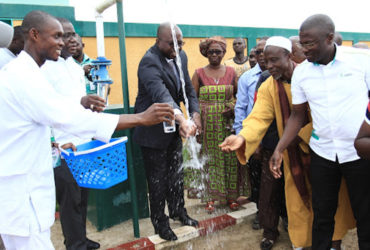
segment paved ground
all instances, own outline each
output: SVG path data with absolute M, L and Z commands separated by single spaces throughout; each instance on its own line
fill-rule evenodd
M 221 249 L 240 250 L 259 250 L 259 243 L 261 239 L 262 230 L 255 230 L 251 229 L 251 224 L 255 215 L 253 215 L 246 218 L 244 222 L 228 228 L 219 231 L 205 237 L 200 237 L 184 243 L 178 244 L 176 246 L 164 248 L 162 249 L 169 250 L 175 249 L 178 250 L 217 250 Z M 281 234 L 277 241 L 272 249 L 275 250 L 284 250 L 291 249 L 291 245 L 288 234 L 282 228 L 280 224 L 279 229 Z M 356 232 L 352 229 L 346 236 L 343 241 L 342 250 L 358 250 Z
M 179 240 L 175 242 L 166 242 L 160 241 L 158 237 L 154 236 L 154 231 L 149 218 L 140 220 L 140 233 L 141 237 L 149 237 L 153 240 L 159 242 L 154 249 L 198 250 L 209 249 L 258 250 L 260 241 L 262 237 L 262 230 L 253 230 L 251 227 L 252 221 L 255 215 L 253 214 L 248 216 L 239 216 L 238 224 L 226 228 L 203 237 L 194 236 L 194 229 L 190 227 L 189 231 L 193 230 L 193 233 L 183 233 L 188 228 L 182 227 L 180 223 L 171 221 L 171 226 L 176 232 L 188 236 L 181 236 Z M 88 221 L 87 228 L 87 233 L 89 238 L 101 242 L 101 249 L 114 248 L 128 242 L 137 240 L 133 234 L 133 229 L 131 220 L 99 232 Z M 221 216 L 231 212 L 227 207 L 218 207 L 213 215 L 208 215 L 204 209 L 204 204 L 200 204 L 200 200 L 186 200 L 188 212 L 191 216 L 201 221 Z M 63 239 L 60 226 L 58 219 L 52 228 L 52 240 L 56 249 L 59 250 L 65 249 L 63 243 Z M 273 249 L 277 250 L 290 249 L 291 245 L 288 234 L 284 231 L 281 225 L 279 226 L 281 234 Z M 357 239 L 355 230 L 353 230 L 346 235 L 344 242 L 345 250 L 357 250 Z M 239 212 L 235 212 L 230 214 L 247 214 L 254 213 L 255 209 L 254 205 L 248 203 L 247 208 L 242 207 Z M 121 246 L 115 249 L 128 249 Z
M 87 222 L 87 232 L 88 238 L 99 241 L 103 249 L 114 247 L 130 241 L 136 240 L 133 234 L 132 220 L 130 220 L 105 230 L 98 232 L 94 226 L 89 222 Z M 203 204 L 200 204 L 200 201 L 196 199 L 186 199 L 186 205 L 189 215 L 199 220 L 203 220 L 218 216 L 230 212 L 230 210 L 225 207 L 219 208 L 211 215 L 206 212 Z M 61 250 L 64 249 L 63 238 L 59 219 L 54 224 L 52 228 L 52 240 L 54 245 L 57 250 Z M 140 228 L 140 237 L 146 237 L 154 235 L 154 231 L 153 227 L 149 218 L 139 220 Z M 172 221 L 170 221 L 172 228 L 177 228 L 181 227 L 181 223 Z

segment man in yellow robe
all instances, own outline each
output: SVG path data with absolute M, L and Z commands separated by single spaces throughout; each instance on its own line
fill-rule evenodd
M 291 49 L 291 43 L 288 39 L 281 37 L 271 37 L 266 43 L 264 53 L 266 66 L 272 76 L 265 81 L 258 90 L 256 103 L 251 113 L 243 122 L 243 128 L 238 135 L 232 135 L 226 138 L 220 146 L 223 151 L 232 151 L 236 150 L 238 158 L 241 163 L 245 163 L 257 148 L 265 134 L 272 121 L 276 119 L 279 137 L 283 136 L 284 122 L 279 91 L 279 83 L 285 91 L 288 102 L 291 110 L 292 105 L 292 101 L 290 80 L 295 66 L 293 62 L 290 58 L 289 49 L 289 45 Z M 290 158 L 286 149 L 283 154 L 283 158 L 285 185 L 286 204 L 289 222 L 288 227 L 289 236 L 294 247 L 299 248 L 311 246 L 312 236 L 312 225 L 313 217 L 311 201 L 311 188 L 307 176 L 305 176 L 305 186 L 309 195 L 309 199 L 305 203 L 298 189 L 292 174 L 290 163 Z M 333 241 L 341 240 L 350 228 L 355 228 L 355 223 L 349 201 L 346 185 L 342 179 L 338 203 L 338 209 L 335 218 L 335 229 L 333 237 Z M 312 123 L 310 122 L 300 130 L 298 136 L 299 146 L 303 152 L 308 153 L 308 143 L 310 139 L 312 130 Z

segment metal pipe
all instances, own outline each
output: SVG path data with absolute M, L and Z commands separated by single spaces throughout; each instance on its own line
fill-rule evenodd
M 105 57 L 105 52 L 104 35 L 104 31 L 103 18 L 102 13 L 108 8 L 113 5 L 117 2 L 121 2 L 121 0 L 105 0 L 100 3 L 100 4 L 96 6 L 95 11 L 96 9 L 96 17 L 95 15 L 96 21 L 96 27 L 97 47 L 98 57 Z
M 108 8 L 113 5 L 117 2 L 121 2 L 121 0 L 104 0 L 106 1 L 102 1 L 98 6 L 97 4 L 95 11 L 96 9 L 96 12 L 100 14 L 102 13 Z
M 104 34 L 104 30 L 103 17 L 101 14 L 97 13 L 95 17 L 96 19 L 96 29 L 97 47 L 97 53 L 98 57 L 105 57 L 105 51 Z
M 117 16 L 118 22 L 119 44 L 120 51 L 121 71 L 122 89 L 123 93 L 124 109 L 124 113 L 129 114 L 130 112 L 129 92 L 128 87 L 127 62 L 126 61 L 125 35 L 124 23 L 123 14 L 123 5 L 121 1 L 117 1 Z M 131 195 L 131 199 L 133 218 L 134 236 L 139 239 L 140 235 L 139 224 L 138 203 L 137 198 L 136 182 L 133 161 L 132 140 L 130 134 L 131 134 L 130 130 L 126 130 L 126 135 L 129 139 L 127 144 L 127 148 L 128 162 L 128 170 L 130 186 Z
M 130 108 L 128 86 L 127 66 L 126 59 L 125 36 L 123 14 L 123 8 L 121 0 L 106 0 L 99 4 L 96 8 L 97 15 L 96 16 L 98 52 L 98 56 L 100 56 L 99 52 L 100 53 L 104 53 L 104 37 L 102 13 L 111 6 L 116 3 L 117 5 L 117 14 L 118 24 L 119 42 L 120 53 L 121 67 L 121 73 L 122 87 L 124 107 L 124 114 L 130 114 Z M 131 199 L 133 218 L 134 235 L 137 239 L 140 237 L 139 222 L 138 205 L 136 185 L 135 175 L 133 161 L 133 150 L 131 137 L 130 135 L 131 133 L 129 129 L 125 130 L 125 134 L 129 139 L 127 143 L 127 150 L 129 182 L 130 184 Z M 98 26 L 98 21 L 99 23 L 99 29 Z M 102 35 L 101 37 L 100 32 Z

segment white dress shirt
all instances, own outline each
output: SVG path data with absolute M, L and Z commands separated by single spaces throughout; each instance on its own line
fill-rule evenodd
M 337 46 L 334 60 L 326 65 L 316 64 L 305 61 L 294 70 L 292 81 L 292 94 L 293 104 L 300 104 L 308 102 L 310 107 L 313 120 L 313 128 L 314 128 L 310 142 L 310 147 L 315 153 L 328 160 L 335 161 L 337 156 L 339 163 L 343 163 L 353 161 L 359 159 L 354 146 L 354 140 L 364 119 L 364 107 L 366 107 L 368 100 L 368 91 L 370 88 L 370 51 L 341 46 Z
M 233 126 L 235 130 L 236 134 L 239 134 L 243 127 L 242 123 L 247 117 L 251 113 L 254 103 L 254 98 L 256 90 L 256 86 L 259 79 L 262 73 L 262 71 L 258 63 L 255 66 L 241 75 L 238 81 L 238 88 L 236 97 L 235 112 L 235 118 Z
M 15 56 L 8 48 L 0 48 L 0 70 L 3 67 L 12 60 L 16 58 L 16 54 Z
M 48 60 L 42 65 L 41 70 L 50 84 L 52 85 L 57 93 L 71 99 L 70 101 L 76 102 L 76 105 L 80 105 L 81 98 L 86 95 L 86 88 L 85 81 L 84 72 L 81 66 L 76 63 L 72 57 L 65 59 L 59 56 L 58 61 L 54 61 Z M 76 136 L 59 129 L 53 129 L 56 142 L 62 145 L 70 142 L 77 146 L 90 140 L 92 138 L 81 138 L 81 136 Z
M 165 58 L 168 64 L 170 65 L 174 72 L 176 79 L 178 82 L 182 80 L 179 79 L 179 77 L 176 67 L 174 63 L 175 63 L 174 59 L 171 59 Z M 177 115 L 183 115 L 181 110 L 177 108 L 174 108 L 174 114 Z M 178 89 L 181 89 L 182 85 L 181 87 Z M 179 82 L 178 84 L 180 84 Z M 178 85 L 177 87 L 179 87 Z
M 0 136 L 1 140 L 0 149 L 0 234 L 5 234 L 23 236 L 30 236 L 30 220 L 29 215 L 32 211 L 31 203 L 35 211 L 41 231 L 48 230 L 54 221 L 55 205 L 55 191 L 50 142 L 50 127 L 57 128 L 77 136 L 82 135 L 108 142 L 117 125 L 119 117 L 114 115 L 94 113 L 73 102 L 66 101 L 66 98 L 56 93 L 50 83 L 46 80 L 39 67 L 30 55 L 22 51 L 19 56 L 4 67 L 0 72 Z

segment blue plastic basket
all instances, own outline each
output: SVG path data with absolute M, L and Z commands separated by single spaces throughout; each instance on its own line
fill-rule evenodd
M 67 163 L 70 170 L 79 186 L 83 187 L 99 189 L 105 189 L 124 181 L 127 179 L 127 168 L 126 147 L 127 137 L 120 138 L 112 138 L 108 144 L 101 141 L 95 140 L 77 146 L 77 151 L 73 152 L 71 149 L 65 150 L 61 150 L 63 157 Z

